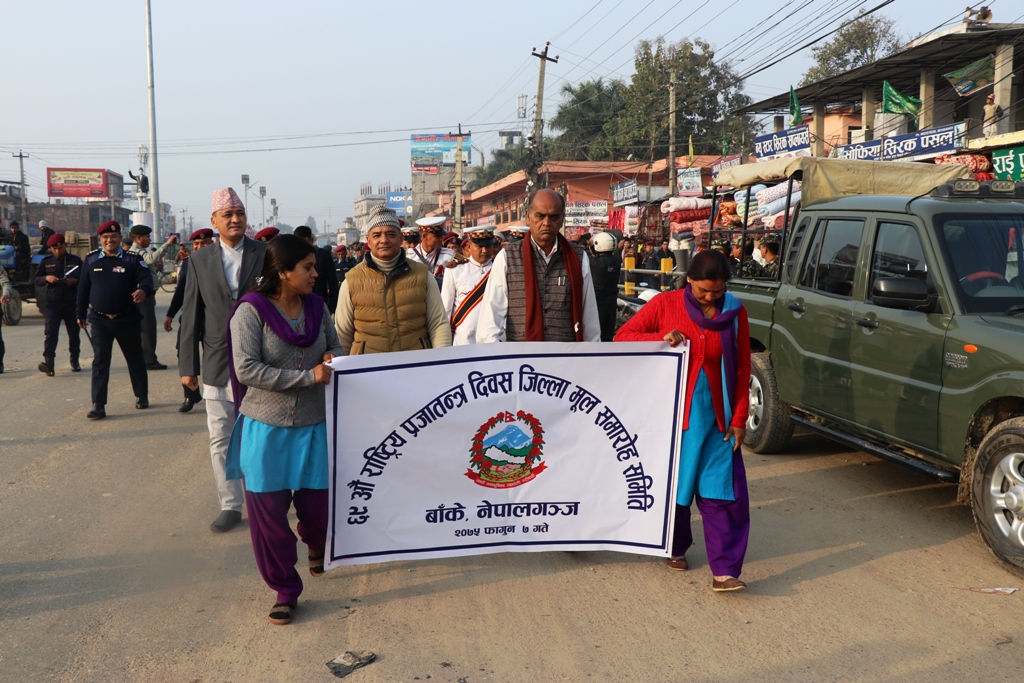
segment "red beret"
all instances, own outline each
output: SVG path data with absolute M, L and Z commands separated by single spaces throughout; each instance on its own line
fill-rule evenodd
M 268 241 L 272 239 L 277 236 L 280 232 L 278 228 L 272 227 L 268 227 L 261 230 L 255 234 L 255 240 L 260 241 L 264 240 Z
M 118 222 L 112 220 L 104 223 L 100 225 L 97 231 L 97 235 L 101 235 L 110 232 L 116 232 L 120 233 L 121 227 Z
M 193 232 L 189 237 L 189 240 L 192 241 L 203 239 L 212 239 L 213 235 L 213 228 L 203 228 Z
M 56 233 L 49 237 L 47 241 L 47 247 L 53 247 L 65 243 L 65 236 L 61 233 Z
M 335 252 L 338 252 L 347 251 L 347 246 L 343 244 L 340 244 L 335 248 Z

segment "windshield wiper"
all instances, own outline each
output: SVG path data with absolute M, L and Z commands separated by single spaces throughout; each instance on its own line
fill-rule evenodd
M 1003 315 L 1010 316 L 1017 316 L 1020 314 L 1024 314 L 1024 304 L 1018 304 L 1012 306 L 1005 311 Z

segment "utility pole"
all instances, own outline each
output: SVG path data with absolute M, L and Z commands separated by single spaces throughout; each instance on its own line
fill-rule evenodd
M 677 178 L 675 136 L 676 108 L 676 72 L 673 68 L 669 74 L 669 149 L 668 153 L 669 159 L 669 197 L 675 197 L 677 190 Z
M 186 215 L 187 209 L 183 209 L 181 210 L 182 216 L 182 220 L 181 224 L 180 231 L 183 232 L 185 231 L 186 221 Z M 183 241 L 180 238 L 179 241 Z
M 463 134 L 461 130 L 461 124 L 458 125 L 458 133 L 453 136 L 457 138 L 456 156 L 455 163 L 456 163 L 454 187 L 454 217 L 455 229 L 461 236 L 462 232 L 462 211 L 463 163 L 462 158 L 463 142 L 463 138 L 468 137 L 472 134 L 468 133 Z
M 24 158 L 31 158 L 19 150 L 18 154 L 11 156 L 19 159 L 20 173 L 20 198 L 21 214 L 20 218 L 21 222 L 25 224 L 23 228 L 25 234 L 28 234 L 27 216 L 26 191 L 24 164 Z
M 146 0 L 147 44 L 148 79 L 149 107 L 149 124 L 150 182 L 152 190 L 151 198 L 154 220 L 153 230 L 156 236 L 161 236 L 161 208 L 159 195 L 157 154 L 154 81 L 151 10 L 151 0 Z
M 247 203 L 247 197 L 250 186 L 250 176 L 247 174 L 242 174 L 241 181 L 244 187 L 244 193 L 245 197 L 244 204 L 246 212 L 248 218 Z
M 552 58 L 548 56 L 549 42 L 547 42 L 542 52 L 538 53 L 534 47 L 531 55 L 539 58 L 540 62 L 539 68 L 538 87 L 535 111 L 534 128 L 532 139 L 532 151 L 529 171 L 528 196 L 539 189 L 537 185 L 539 168 L 543 162 L 543 100 L 546 66 L 546 62 L 558 63 L 559 55 Z
M 277 222 L 278 210 L 277 206 L 277 202 L 276 198 L 271 198 L 270 203 L 271 201 L 272 213 L 272 223 L 276 228 Z
M 262 216 L 261 229 L 266 227 L 265 206 L 266 186 L 259 186 L 259 194 L 261 198 L 262 210 Z

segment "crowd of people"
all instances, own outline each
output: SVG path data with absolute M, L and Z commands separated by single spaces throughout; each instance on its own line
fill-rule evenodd
M 274 624 L 290 623 L 303 587 L 297 567 L 297 540 L 307 546 L 308 572 L 315 578 L 324 572 L 328 506 L 325 388 L 331 377 L 330 360 L 339 355 L 396 352 L 478 343 L 550 341 L 572 342 L 691 341 L 691 354 L 676 523 L 669 569 L 687 570 L 690 506 L 695 500 L 703 516 L 714 591 L 742 590 L 746 585 L 739 580 L 750 524 L 740 446 L 743 441 L 750 362 L 745 310 L 725 289 L 734 269 L 727 256 L 714 248 L 695 255 L 684 287 L 655 297 L 616 333 L 615 308 L 624 258 L 636 253 L 660 271 L 662 259 L 675 259 L 666 242 L 639 245 L 606 232 L 567 239 L 563 234 L 564 197 L 546 188 L 533 195 L 525 225 L 498 238 L 494 226 L 469 227 L 461 238 L 447 235 L 440 220 L 427 218 L 410 227 L 384 206 L 371 210 L 364 245 L 318 248 L 308 227 L 285 235 L 270 227 L 249 239 L 244 204 L 232 188 L 214 192 L 210 227 L 190 234 L 191 251 L 169 242 L 159 256 L 179 252 L 178 282 L 162 328 L 171 333 L 177 316 L 178 367 L 184 394 L 181 413 L 205 400 L 209 449 L 220 510 L 210 529 L 223 534 L 238 525 L 246 507 L 257 570 L 276 596 L 268 618 Z M 78 367 L 77 329 L 88 329 L 94 352 L 91 419 L 104 418 L 112 347 L 116 340 L 127 362 L 137 408 L 148 408 L 148 371 L 155 356 L 146 357 L 144 320 L 154 293 L 153 259 L 122 247 L 120 225 L 110 220 L 98 229 L 101 248 L 79 261 L 66 253 L 61 234 L 47 240 L 52 253 L 39 267 L 52 307 L 43 362 L 51 373 L 57 326 L 63 323 L 72 337 L 73 369 Z M 145 250 L 149 229 L 133 228 L 135 243 Z M 292 506 L 298 516 L 298 540 L 287 519 Z

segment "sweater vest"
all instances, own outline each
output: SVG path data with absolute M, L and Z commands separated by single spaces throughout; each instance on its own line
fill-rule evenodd
M 378 270 L 368 267 L 364 261 L 348 272 L 346 279 L 352 303 L 355 327 L 351 355 L 431 348 L 427 324 L 426 286 L 436 286 L 423 264 L 406 261 L 404 265 L 400 265 L 388 276 Z
M 561 250 L 554 252 L 546 265 L 543 252 L 527 237 L 533 250 L 534 271 L 539 292 L 543 318 L 544 341 L 571 342 L 576 339 L 573 327 L 571 288 Z M 526 341 L 526 293 L 524 276 L 525 272 L 521 244 L 516 244 L 504 250 L 506 261 L 506 278 L 508 294 L 508 307 L 505 331 L 507 342 Z M 581 250 L 573 246 L 580 261 L 587 257 Z

